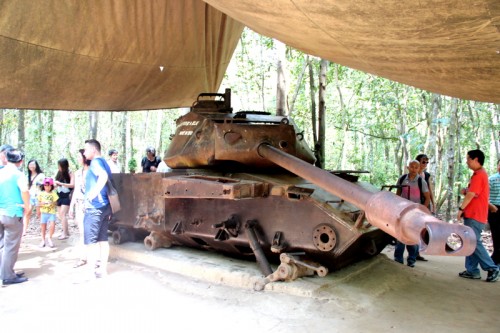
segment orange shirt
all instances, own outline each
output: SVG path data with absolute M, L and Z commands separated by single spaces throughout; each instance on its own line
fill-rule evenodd
M 474 192 L 475 196 L 465 208 L 463 212 L 464 217 L 473 219 L 481 223 L 487 223 L 488 212 L 489 192 L 489 185 L 487 172 L 482 168 L 473 172 L 467 191 L 470 192 Z

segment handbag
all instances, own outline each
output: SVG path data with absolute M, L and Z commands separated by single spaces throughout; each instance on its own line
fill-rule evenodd
M 107 183 L 108 189 L 108 199 L 111 206 L 112 211 L 114 214 L 121 210 L 121 207 L 118 193 L 109 178 Z

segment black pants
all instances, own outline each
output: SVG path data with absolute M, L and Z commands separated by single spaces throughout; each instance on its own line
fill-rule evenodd
M 488 212 L 488 221 L 490 228 L 492 237 L 493 247 L 493 252 L 491 256 L 492 260 L 498 265 L 500 264 L 500 206 L 496 206 L 498 209 L 496 213 Z

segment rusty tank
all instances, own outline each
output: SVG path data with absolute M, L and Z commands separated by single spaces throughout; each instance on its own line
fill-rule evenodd
M 114 174 L 113 179 L 120 196 L 122 210 L 116 214 L 115 221 L 110 227 L 116 244 L 142 236 L 147 249 L 177 245 L 221 252 L 233 256 L 255 258 L 263 274 L 273 280 L 286 280 L 305 275 L 317 274 L 321 276 L 357 261 L 377 255 L 395 238 L 406 244 L 419 244 L 421 252 L 426 254 L 465 256 L 475 250 L 475 236 L 471 229 L 462 225 L 445 223 L 435 217 L 424 207 L 360 181 L 355 171 L 327 171 L 314 166 L 315 156 L 290 118 L 262 112 L 248 111 L 232 112 L 230 90 L 223 94 L 200 94 L 188 113 L 177 120 L 177 127 L 164 160 L 173 171 L 166 173 Z M 272 262 L 282 263 L 274 273 L 271 267 Z

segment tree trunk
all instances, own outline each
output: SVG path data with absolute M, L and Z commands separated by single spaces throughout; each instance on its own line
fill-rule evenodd
M 150 129 L 149 126 L 151 117 L 151 113 L 150 111 L 146 111 L 146 120 L 144 124 L 143 133 L 143 137 L 145 138 L 146 142 L 145 142 L 148 146 L 150 145 L 154 145 L 154 142 L 151 142 L 150 136 L 148 134 Z M 147 147 L 142 147 L 142 149 L 145 149 Z M 132 132 L 132 127 L 131 130 Z M 155 148 L 157 148 L 156 146 Z
M 48 166 L 52 165 L 53 145 L 54 121 L 55 112 L 51 110 L 50 111 L 46 111 L 48 112 L 48 116 L 49 118 L 47 124 L 47 158 L 46 165 Z
M 315 146 L 314 151 L 316 152 L 318 148 L 316 146 L 317 141 L 318 141 L 317 131 L 317 127 L 316 104 L 316 98 L 315 93 L 316 91 L 315 82 L 314 67 L 312 63 L 312 60 L 309 60 L 309 87 L 311 106 L 311 117 L 312 131 L 313 141 Z
M 477 114 L 477 110 L 474 109 L 476 108 L 471 107 L 471 101 L 467 102 L 467 106 L 469 113 L 469 114 L 471 121 L 472 126 L 477 129 L 482 128 L 479 115 Z M 481 149 L 480 142 L 481 140 L 480 135 L 484 132 L 482 131 L 477 131 L 475 137 L 474 135 L 475 143 L 475 149 Z
M 409 157 L 408 149 L 407 144 L 407 117 L 406 112 L 402 110 L 401 102 L 395 107 L 396 117 L 400 121 L 397 125 L 399 136 L 399 143 L 397 146 L 396 154 L 398 162 L 399 170 L 398 174 L 400 175 L 405 173 L 406 168 Z M 396 88 L 396 92 L 397 100 L 399 101 L 400 95 Z M 407 96 L 405 94 L 403 104 L 406 103 Z
M 164 149 L 162 143 L 162 135 L 163 115 L 163 111 L 159 111 L 155 114 L 157 114 L 156 129 L 156 133 L 155 142 L 157 149 L 157 155 L 161 157 L 162 161 L 163 160 L 164 154 Z
M 43 135 L 42 135 L 44 127 L 43 120 L 43 111 L 38 111 L 37 113 L 36 111 L 37 125 L 37 130 L 36 137 L 38 143 L 39 141 L 40 145 L 43 141 Z
M 495 104 L 497 105 L 492 105 L 490 109 L 491 111 L 491 124 L 490 128 L 491 132 L 491 137 L 492 141 L 494 144 L 494 150 L 495 156 L 494 160 L 492 157 L 495 167 L 497 165 L 497 161 L 500 160 L 500 131 L 498 131 L 499 126 L 500 122 L 500 104 Z
M 319 161 L 316 162 L 317 166 L 321 168 L 325 168 L 325 152 L 326 112 L 325 91 L 326 93 L 326 76 L 327 70 L 329 63 L 327 60 L 322 59 L 320 63 L 319 83 L 318 96 L 319 107 L 318 108 L 318 139 L 317 146 L 319 146 Z
M 121 112 L 120 129 L 119 128 L 120 134 L 119 148 L 120 150 L 119 155 L 119 159 L 121 166 L 121 172 L 126 172 L 128 168 L 127 167 L 127 158 L 128 154 L 127 147 L 127 112 L 125 111 Z
M 286 93 L 287 89 L 286 84 L 286 45 L 282 43 L 277 41 L 276 45 L 278 57 L 277 68 L 277 82 L 276 105 L 276 116 L 287 116 L 286 101 Z
M 342 139 L 340 143 L 341 144 L 340 151 L 340 161 L 336 167 L 339 169 L 345 169 L 346 157 L 347 151 L 346 147 L 346 143 L 349 140 L 348 135 L 349 123 L 348 118 L 343 116 L 346 114 L 345 105 L 338 77 L 338 64 L 335 64 L 334 71 L 335 86 L 339 96 L 340 109 L 339 112 L 342 116 L 341 117 L 342 125 L 341 123 L 342 131 Z
M 453 97 L 450 109 L 450 124 L 448 128 L 448 132 L 446 136 L 448 139 L 447 160 L 448 164 L 447 180 L 448 178 L 446 195 L 447 199 L 447 204 L 446 215 L 445 217 L 447 221 L 451 220 L 451 211 L 453 207 L 453 198 L 455 178 L 455 161 L 456 149 L 459 149 L 458 132 L 458 124 L 457 120 L 458 110 L 458 100 Z M 438 205 L 437 209 L 441 208 Z M 436 195 L 437 198 L 437 192 Z
M 25 110 L 23 109 L 19 109 L 18 112 L 18 141 L 17 148 L 21 150 L 24 150 L 25 144 Z
M 444 156 L 443 151 L 447 148 L 443 146 L 444 141 L 438 138 L 438 126 L 436 121 L 442 112 L 442 96 L 438 94 L 432 94 L 431 102 L 431 106 L 426 118 L 427 124 L 427 135 L 424 153 L 428 154 L 429 160 L 428 171 L 432 176 L 431 181 L 433 188 L 434 202 L 436 205 L 435 209 L 437 213 L 439 207 L 438 204 L 439 202 L 443 203 L 441 196 L 443 191 L 444 183 L 439 172 L 442 169 L 444 161 L 441 157 Z
M 96 139 L 97 137 L 97 131 L 98 117 L 98 113 L 95 111 L 91 111 L 90 110 L 89 115 L 90 137 L 93 139 Z
M 266 106 L 265 97 L 266 96 L 265 91 L 265 82 L 266 76 L 265 76 L 263 67 L 265 66 L 264 61 L 264 47 L 262 41 L 260 44 L 260 66 L 259 66 L 261 74 L 260 75 L 260 87 L 262 106 L 262 110 L 266 110 Z M 263 36 L 262 38 L 261 36 L 261 42 L 262 40 Z
M 290 104 L 289 111 L 289 115 L 292 116 L 294 109 L 295 103 L 302 86 L 302 82 L 306 71 L 309 64 L 309 56 L 307 56 L 302 69 L 299 76 L 297 80 L 296 87 L 292 98 L 292 102 Z
M 6 141 L 3 136 L 4 135 L 3 131 L 4 117 L 4 109 L 0 109 L 0 138 L 0 142 L 4 143 Z
M 437 127 L 436 118 L 437 120 L 441 109 L 441 95 L 437 94 L 432 94 L 432 104 L 430 112 L 427 113 L 426 122 L 427 120 L 427 136 L 426 140 L 424 153 L 428 155 L 430 163 L 429 166 L 429 172 L 433 175 L 435 175 L 437 170 L 437 163 L 440 159 L 436 156 L 437 146 Z M 442 144 L 442 142 L 439 143 Z
M 128 165 L 129 164 L 131 160 L 135 159 L 135 152 L 133 140 L 133 130 L 131 127 L 130 115 L 129 112 L 126 112 L 125 119 L 126 117 L 125 122 L 127 138 L 126 143 L 127 141 L 128 147 L 127 151 L 128 149 L 129 156 L 126 168 L 129 171 L 131 171 Z

